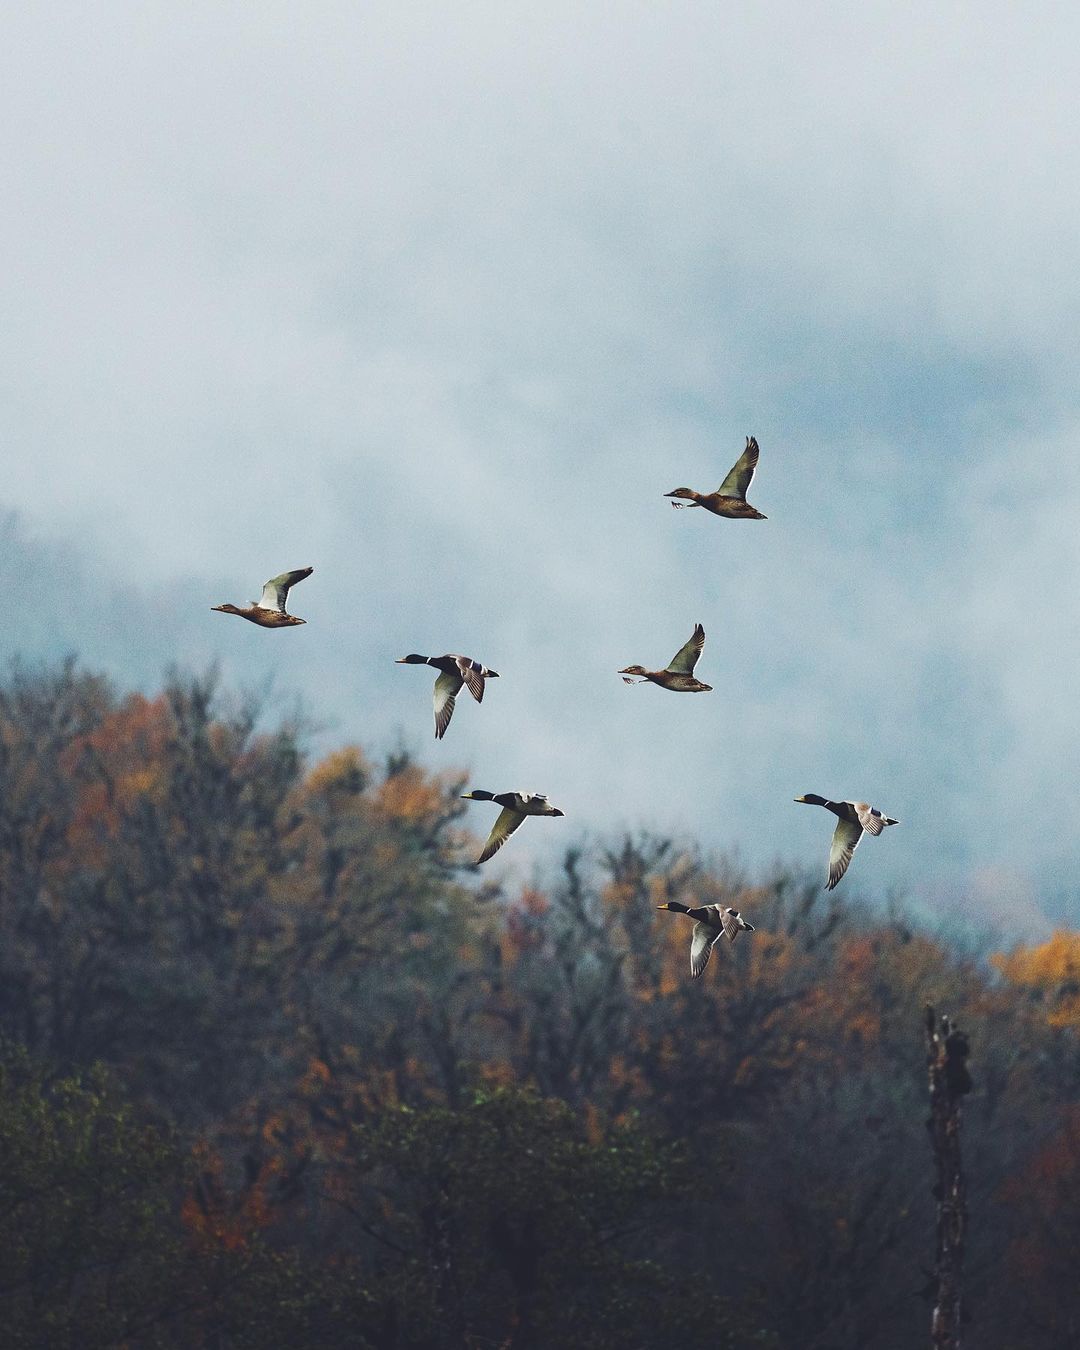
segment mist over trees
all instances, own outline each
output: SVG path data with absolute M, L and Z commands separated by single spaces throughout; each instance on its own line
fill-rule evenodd
M 471 866 L 478 843 L 466 826 L 460 774 L 427 772 L 402 753 L 377 763 L 355 746 L 313 759 L 299 724 L 262 729 L 257 706 L 219 689 L 213 677 L 172 677 L 155 698 L 123 693 L 73 664 L 13 670 L 0 688 L 0 1318 L 10 1346 L 149 1347 L 763 1347 L 775 1350 L 889 1350 L 926 1342 L 934 1229 L 921 1014 L 928 1001 L 948 1010 L 971 1037 L 974 1091 L 965 1104 L 965 1161 L 969 1179 L 968 1336 L 979 1347 L 1066 1347 L 1077 1343 L 1080 1235 L 1080 934 L 984 958 L 859 901 L 857 881 L 827 896 L 815 872 L 747 877 L 687 841 L 623 836 L 572 848 L 541 886 L 506 888 Z M 689 981 L 689 925 L 655 907 L 671 900 L 735 904 L 758 929 L 716 952 L 701 981 Z

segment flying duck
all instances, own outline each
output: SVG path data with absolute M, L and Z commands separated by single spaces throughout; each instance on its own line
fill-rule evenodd
M 713 948 L 725 934 L 733 943 L 740 931 L 755 932 L 754 926 L 745 921 L 738 910 L 716 904 L 709 904 L 691 909 L 678 902 L 670 902 L 658 906 L 658 910 L 665 910 L 687 915 L 696 921 L 692 930 L 690 960 L 691 977 L 696 979 L 701 975 L 708 963 Z
M 746 496 L 759 459 L 759 446 L 754 436 L 747 436 L 745 450 L 715 493 L 702 494 L 688 488 L 678 488 L 664 495 L 670 498 L 680 498 L 688 500 L 672 501 L 672 506 L 681 509 L 691 506 L 700 506 L 720 516 L 729 518 L 762 520 L 767 518 L 746 501 Z
M 639 665 L 628 667 L 619 672 L 624 678 L 624 683 L 635 684 L 634 680 L 626 677 L 631 676 L 642 676 L 642 682 L 651 681 L 667 689 L 680 692 L 700 692 L 711 691 L 712 687 L 697 680 L 692 674 L 702 652 L 705 640 L 705 633 L 702 625 L 698 622 L 691 637 L 675 656 L 664 670 L 650 671 Z
M 314 568 L 310 567 L 287 572 L 274 577 L 265 583 L 260 600 L 251 602 L 250 606 L 243 608 L 227 603 L 212 607 L 213 611 L 240 616 L 262 627 L 277 628 L 305 624 L 306 620 L 287 613 L 286 604 L 288 593 L 293 586 L 312 574 Z
M 428 664 L 441 672 L 435 681 L 434 694 L 435 739 L 440 739 L 445 735 L 453 713 L 457 694 L 464 684 L 479 704 L 483 700 L 486 678 L 499 678 L 498 673 L 467 657 L 455 654 L 447 654 L 440 657 L 425 657 L 414 653 L 398 660 L 397 664 Z
M 877 836 L 888 826 L 896 824 L 898 820 L 886 816 L 867 803 L 849 801 L 833 802 L 813 793 L 795 798 L 796 802 L 824 807 L 838 817 L 838 823 L 832 837 L 829 859 L 829 872 L 826 890 L 832 890 L 842 879 L 851 861 L 854 852 L 864 832 Z
M 530 792 L 510 792 L 495 794 L 481 790 L 475 790 L 462 795 L 464 800 L 494 801 L 503 808 L 496 820 L 482 852 L 477 860 L 478 865 L 488 860 L 500 849 L 507 839 L 524 821 L 527 816 L 564 816 L 563 811 L 551 805 L 546 795 Z

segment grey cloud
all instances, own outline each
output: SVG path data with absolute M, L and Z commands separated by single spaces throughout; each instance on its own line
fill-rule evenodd
M 1077 311 L 1076 146 L 1068 133 L 1076 18 L 978 10 L 921 5 L 900 16 L 776 3 L 733 12 L 697 6 L 544 9 L 270 5 L 248 13 L 198 5 L 168 14 L 120 5 L 105 15 L 21 16 L 0 136 L 16 166 L 4 242 L 9 472 L 3 494 L 53 545 L 9 632 L 27 650 L 76 645 L 91 661 L 144 682 L 174 660 L 299 690 L 336 735 L 390 742 L 402 724 L 431 765 L 464 762 L 489 786 L 546 789 L 579 820 L 700 833 L 756 864 L 777 855 L 824 857 L 823 824 L 789 802 L 803 790 L 866 795 L 905 821 L 857 859 L 853 883 L 925 892 L 929 904 L 982 904 L 973 869 L 1011 868 L 1040 885 L 1061 886 L 1073 859 L 1073 819 L 1048 840 L 1039 807 L 1060 794 L 1080 739 L 1067 676 L 1079 655 L 1069 622 L 1079 484 L 1069 467 L 1076 398 L 1068 356 Z M 505 673 L 481 709 L 463 707 L 444 746 L 429 744 L 429 690 L 391 658 L 422 649 L 466 649 Z M 672 512 L 660 494 L 677 485 L 716 486 L 751 430 L 764 447 L 754 498 L 771 519 L 755 528 Z M 267 574 L 312 562 L 317 571 L 296 598 L 308 628 L 268 636 L 202 611 L 222 599 L 247 599 Z M 699 619 L 710 634 L 702 669 L 717 694 L 686 700 L 618 683 L 619 665 L 667 659 Z M 62 606 L 60 576 L 78 592 L 80 623 Z

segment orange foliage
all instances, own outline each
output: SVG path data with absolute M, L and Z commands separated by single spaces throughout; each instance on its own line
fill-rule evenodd
M 310 795 L 340 793 L 357 794 L 362 792 L 372 777 L 371 769 L 361 750 L 350 746 L 332 753 L 318 763 L 308 775 L 304 784 L 304 790 Z
M 1026 989 L 1045 1000 L 1048 1006 L 1047 1021 L 1052 1026 L 1080 1026 L 1080 934 L 1058 929 L 1047 942 L 1033 947 L 1018 946 L 1011 954 L 995 954 L 990 960 L 1009 983 Z
M 586 1137 L 589 1143 L 594 1146 L 599 1146 L 604 1140 L 604 1122 L 600 1112 L 592 1102 L 586 1102 L 584 1109 L 584 1118 Z
M 524 951 L 541 947 L 545 939 L 546 929 L 542 921 L 550 909 L 550 902 L 540 891 L 527 887 L 522 890 L 518 901 L 511 905 L 506 912 L 505 941 L 503 947 L 504 959 L 512 959 Z
M 431 775 L 418 766 L 411 765 L 387 778 L 377 789 L 374 795 L 375 810 L 396 821 L 421 821 L 439 814 L 443 809 L 448 782 L 444 775 Z
M 644 1073 L 639 1066 L 629 1066 L 624 1055 L 617 1053 L 611 1057 L 609 1072 L 609 1080 L 616 1091 L 623 1088 L 628 1089 L 633 1097 L 647 1101 L 649 1089 Z
M 76 766 L 89 760 L 96 772 L 93 780 L 81 788 L 68 829 L 67 841 L 74 857 L 89 865 L 103 866 L 107 860 L 109 841 L 116 838 L 122 821 L 140 797 L 152 794 L 161 782 L 161 770 L 168 749 L 169 713 L 164 696 L 150 700 L 137 694 L 129 696 L 120 708 L 104 715 L 99 725 L 85 735 L 73 739 L 60 755 L 60 767 L 66 775 L 76 778 Z
M 881 1001 L 874 996 L 874 986 L 881 957 L 880 945 L 876 936 L 859 936 L 847 939 L 842 945 L 838 957 L 838 977 L 836 992 L 848 995 L 852 1001 L 843 1008 L 843 1028 L 848 1037 L 869 1046 L 879 1042 L 881 1031 Z
M 511 1063 L 505 1060 L 483 1061 L 478 1067 L 479 1076 L 484 1085 L 490 1089 L 513 1086 L 516 1081 L 514 1069 Z
M 302 1081 L 302 1088 L 309 1090 L 330 1083 L 331 1073 L 329 1067 L 320 1059 L 312 1057 L 309 1064 L 307 1073 Z
M 1062 1128 L 1046 1146 L 1039 1150 L 1024 1169 L 1003 1187 L 1003 1198 L 1017 1212 L 1016 1237 L 1010 1247 L 1010 1263 L 1023 1277 L 1026 1300 L 1040 1310 L 1040 1315 L 1050 1327 L 1064 1322 L 1072 1332 L 1071 1301 L 1062 1294 L 1075 1282 L 1075 1263 L 1080 1241 L 1080 1106 L 1072 1105 L 1063 1111 Z
M 200 1176 L 181 1204 L 181 1220 L 197 1245 L 217 1245 L 229 1250 L 243 1250 L 254 1234 L 268 1227 L 274 1218 L 266 1195 L 266 1186 L 280 1166 L 275 1159 L 263 1165 L 254 1179 L 238 1194 L 229 1193 L 224 1184 L 222 1159 L 206 1143 L 195 1145 L 193 1154 L 200 1167 Z

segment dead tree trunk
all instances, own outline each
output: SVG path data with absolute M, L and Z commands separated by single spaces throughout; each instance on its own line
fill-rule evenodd
M 937 1178 L 933 1191 L 937 1204 L 937 1231 L 936 1254 L 932 1286 L 935 1298 L 931 1327 L 932 1350 L 961 1350 L 962 1276 L 967 1222 L 966 1187 L 962 1167 L 960 1135 L 962 1098 L 973 1086 L 965 1064 L 969 1051 L 967 1036 L 955 1028 L 947 1016 L 937 1017 L 933 1008 L 927 1005 L 925 1021 L 931 1113 L 927 1123 L 935 1159 Z

